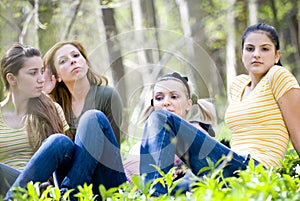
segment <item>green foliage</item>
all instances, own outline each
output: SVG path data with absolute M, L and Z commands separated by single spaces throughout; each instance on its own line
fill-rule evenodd
M 175 187 L 183 180 L 181 179 L 179 179 L 175 181 L 173 181 L 173 176 L 174 172 L 176 169 L 176 167 L 171 168 L 168 173 L 164 173 L 160 168 L 154 165 L 152 165 L 159 173 L 162 177 L 156 179 L 151 185 L 151 189 L 153 189 L 155 184 L 160 183 L 162 184 L 162 186 L 167 188 L 167 195 L 170 196 Z
M 292 177 L 296 178 L 297 176 L 299 179 L 300 173 L 300 168 L 299 163 L 300 165 L 300 159 L 296 152 L 292 147 L 292 145 L 290 145 L 290 146 L 285 157 L 285 158 L 282 163 L 282 167 L 281 165 L 277 170 L 281 175 L 286 174 L 287 174 Z
M 171 195 L 171 193 L 180 180 L 173 182 L 172 175 L 175 169 L 173 168 L 167 173 L 165 173 L 155 166 L 152 166 L 160 173 L 162 177 L 155 180 L 152 184 L 144 182 L 144 175 L 139 177 L 135 175 L 132 178 L 133 183 L 126 182 L 115 188 L 107 189 L 101 185 L 98 187 L 103 200 L 120 201 L 127 200 L 131 201 L 136 200 L 150 201 L 167 200 L 193 200 L 218 201 L 216 200 L 229 201 L 233 200 L 246 201 L 253 200 L 257 201 L 276 200 L 293 201 L 300 200 L 300 168 L 299 164 L 300 160 L 294 149 L 290 147 L 284 160 L 281 167 L 277 168 L 265 168 L 261 165 L 254 167 L 254 163 L 251 159 L 247 169 L 238 171 L 238 177 L 223 178 L 221 166 L 226 165 L 226 160 L 230 160 L 230 156 L 220 160 L 215 164 L 208 159 L 209 167 L 203 169 L 200 171 L 209 171 L 209 173 L 202 177 L 197 177 L 191 186 L 191 191 L 184 194 Z M 40 192 L 38 183 L 33 184 L 31 181 L 27 186 L 27 190 L 20 188 L 15 188 L 15 201 L 59 201 L 61 196 L 58 188 L 50 186 L 44 191 Z M 83 184 L 85 185 L 77 187 L 79 192 L 75 196 L 81 201 L 95 200 L 95 196 L 92 191 L 92 185 Z M 157 197 L 152 196 L 154 190 L 153 185 L 160 183 L 167 188 L 168 194 Z M 61 197 L 62 201 L 68 200 L 71 189 Z

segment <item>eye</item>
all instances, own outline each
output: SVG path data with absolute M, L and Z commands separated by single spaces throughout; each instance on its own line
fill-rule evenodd
M 250 52 L 254 51 L 254 48 L 252 47 L 246 47 L 245 50 Z
M 74 53 L 73 57 L 77 58 L 78 57 L 80 56 L 80 53 Z
M 263 47 L 262 50 L 265 51 L 269 51 L 269 48 L 265 47 Z
M 33 70 L 28 73 L 33 76 L 37 74 L 37 70 Z
M 165 98 L 163 96 L 159 95 L 160 96 L 156 96 L 155 99 L 157 101 L 161 101 Z
M 61 64 L 63 64 L 67 61 L 64 59 L 60 59 L 58 63 Z
M 179 98 L 179 96 L 174 94 L 171 96 L 172 97 L 170 98 L 175 100 Z

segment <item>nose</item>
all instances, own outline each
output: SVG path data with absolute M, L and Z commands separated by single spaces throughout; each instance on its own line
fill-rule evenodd
M 76 63 L 76 59 L 74 58 L 72 58 L 71 61 L 71 65 L 75 64 Z
M 165 97 L 163 103 L 164 108 L 165 107 L 171 105 L 171 102 L 169 97 Z
M 260 57 L 260 51 L 257 47 L 254 51 L 253 55 L 255 56 L 253 57 Z
M 45 82 L 45 79 L 44 74 L 41 73 L 38 77 L 37 81 L 39 82 L 37 83 L 41 83 Z

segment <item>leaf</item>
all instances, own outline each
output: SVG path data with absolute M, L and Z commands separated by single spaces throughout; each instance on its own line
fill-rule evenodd
M 164 177 L 165 175 L 165 173 L 157 166 L 153 164 L 149 164 L 152 166 L 158 171 L 160 175 Z

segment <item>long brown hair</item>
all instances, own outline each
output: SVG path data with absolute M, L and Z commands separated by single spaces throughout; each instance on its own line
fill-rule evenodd
M 85 59 L 88 66 L 87 77 L 89 81 L 90 84 L 95 85 L 100 85 L 104 82 L 105 85 L 109 84 L 108 83 L 108 79 L 104 76 L 97 74 L 92 68 L 92 66 L 87 54 L 86 50 L 80 42 L 76 41 L 61 41 L 52 46 L 47 52 L 44 56 L 44 66 L 48 68 L 49 68 L 50 72 L 54 75 L 57 80 L 58 77 L 57 72 L 55 66 L 55 55 L 58 49 L 59 49 L 63 46 L 68 44 L 72 45 L 77 48 Z M 50 94 L 51 98 L 62 106 L 67 122 L 70 123 L 71 119 L 72 98 L 69 90 L 63 81 L 61 82 L 56 82 L 56 85 Z
M 44 139 L 45 139 L 50 135 L 54 133 L 63 133 L 63 123 L 53 102 L 49 97 L 42 93 L 39 97 L 29 99 L 28 106 L 25 118 L 25 126 L 29 141 L 34 151 L 38 149 Z M 1 61 L 1 66 L 2 80 L 4 84 L 6 90 L 9 91 L 10 87 L 9 83 L 6 78 L 7 73 L 11 73 L 16 76 L 18 75 L 20 69 L 23 68 L 25 60 L 32 57 L 37 56 L 41 57 L 41 54 L 39 50 L 35 48 L 17 43 L 6 52 Z

